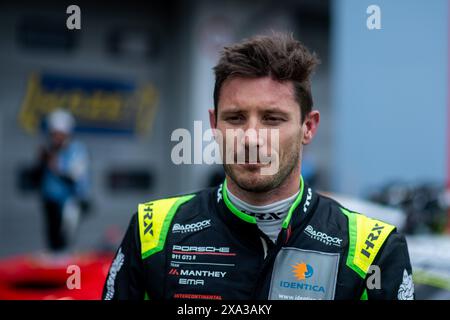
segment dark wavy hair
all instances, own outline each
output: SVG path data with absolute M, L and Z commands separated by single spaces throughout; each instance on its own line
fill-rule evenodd
M 301 109 L 302 123 L 305 117 L 312 109 L 313 105 L 310 78 L 315 68 L 319 61 L 315 53 L 310 53 L 308 49 L 299 41 L 294 39 L 292 34 L 275 33 L 269 36 L 257 36 L 247 39 L 245 39 L 241 42 L 224 47 L 217 65 L 213 68 L 215 75 L 214 101 L 215 114 L 217 118 L 217 111 L 221 87 L 226 79 L 236 76 L 254 78 L 269 76 L 278 81 L 291 81 L 294 87 L 295 97 Z

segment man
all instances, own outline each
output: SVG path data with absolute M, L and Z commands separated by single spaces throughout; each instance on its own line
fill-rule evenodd
M 310 76 L 318 60 L 301 43 L 289 36 L 277 35 L 256 37 L 225 48 L 215 69 L 214 110 L 209 110 L 211 127 L 225 139 L 220 144 L 226 177 L 222 185 L 191 194 L 152 201 L 139 205 L 111 267 L 104 289 L 103 299 L 169 299 L 174 298 L 203 299 L 413 299 L 412 273 L 405 239 L 392 226 L 344 208 L 338 203 L 317 193 L 301 178 L 301 158 L 303 146 L 309 144 L 316 132 L 320 117 L 319 112 L 312 109 Z M 255 162 L 246 155 L 252 148 L 269 150 L 270 162 L 263 162 L 259 156 Z M 226 135 L 227 130 L 257 131 L 258 135 Z M 278 140 L 260 134 L 262 128 L 278 133 Z M 277 169 L 271 174 L 262 174 L 262 169 L 267 169 L 275 164 Z M 235 160 L 245 152 L 245 160 L 242 164 Z M 224 161 L 230 151 L 233 162 Z
M 72 139 L 75 121 L 72 115 L 66 111 L 59 109 L 50 113 L 46 120 L 48 132 L 47 143 L 41 149 L 38 166 L 41 178 L 41 196 L 45 215 L 48 246 L 53 253 L 64 253 L 73 242 L 79 223 L 80 215 L 83 210 L 87 210 L 89 189 L 88 153 L 85 146 L 81 143 Z

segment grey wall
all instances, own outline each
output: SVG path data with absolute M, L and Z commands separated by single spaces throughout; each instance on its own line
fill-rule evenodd
M 448 44 L 448 2 L 444 0 L 429 1 L 423 0 L 375 1 L 381 8 L 382 30 L 369 31 L 366 26 L 366 9 L 373 1 L 340 0 L 333 3 L 332 47 L 333 57 L 332 97 L 333 123 L 333 155 L 331 159 L 333 190 L 356 195 L 360 195 L 388 181 L 399 179 L 410 182 L 427 181 L 444 182 L 446 175 L 446 155 Z

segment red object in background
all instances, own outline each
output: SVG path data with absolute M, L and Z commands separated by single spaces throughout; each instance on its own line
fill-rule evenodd
M 73 255 L 62 258 L 40 257 L 32 255 L 24 255 L 0 260 L 0 300 L 55 300 L 59 299 L 74 300 L 96 300 L 100 299 L 109 268 L 113 258 L 112 254 L 96 253 L 89 253 Z M 68 289 L 67 282 L 70 277 L 75 274 L 73 270 L 68 267 L 73 265 L 78 266 L 80 271 L 80 289 Z M 72 277 L 68 282 L 74 284 Z

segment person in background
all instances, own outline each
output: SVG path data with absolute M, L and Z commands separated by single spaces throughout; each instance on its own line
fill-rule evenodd
M 61 253 L 67 251 L 73 242 L 79 223 L 81 214 L 88 212 L 89 202 L 88 198 L 89 190 L 89 158 L 86 146 L 73 138 L 73 130 L 75 126 L 75 119 L 69 112 L 59 109 L 50 113 L 46 119 L 47 131 L 46 143 L 40 150 L 38 165 L 40 173 L 40 193 L 46 221 L 46 234 L 49 249 L 55 253 Z

